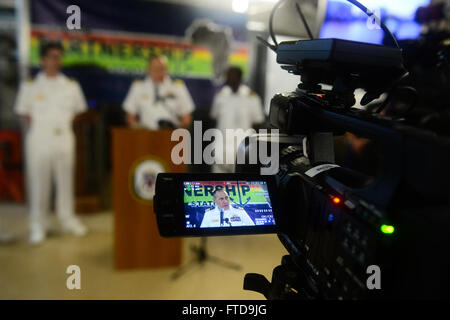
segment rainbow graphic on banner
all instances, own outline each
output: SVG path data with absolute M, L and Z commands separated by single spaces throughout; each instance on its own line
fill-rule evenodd
M 241 202 L 247 199 L 249 204 L 268 203 L 268 195 L 267 186 L 264 181 L 258 182 L 236 181 L 232 182 L 222 181 L 197 181 L 193 182 L 184 182 L 184 200 L 185 204 L 200 203 L 205 203 L 206 206 L 211 204 L 213 201 L 213 192 L 218 189 L 224 189 L 234 201 Z
M 175 76 L 208 78 L 212 77 L 212 56 L 206 48 L 195 46 L 179 38 L 137 34 L 119 33 L 110 33 L 106 31 L 87 32 L 69 32 L 38 28 L 33 28 L 31 34 L 30 62 L 33 67 L 39 66 L 39 49 L 42 42 L 48 40 L 56 40 L 61 42 L 64 48 L 64 56 L 63 63 L 65 67 L 78 66 L 94 66 L 107 72 L 133 74 L 143 74 L 146 68 L 149 56 L 155 54 L 165 54 L 169 61 L 169 73 Z M 229 64 L 241 67 L 246 75 L 248 62 L 248 47 L 243 43 L 230 55 Z

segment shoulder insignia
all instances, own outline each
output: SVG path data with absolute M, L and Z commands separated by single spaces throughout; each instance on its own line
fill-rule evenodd
M 80 85 L 77 79 L 75 78 L 69 78 L 69 82 L 73 85 L 78 86 Z
M 180 79 L 176 79 L 175 82 L 176 85 L 183 86 L 185 85 L 184 81 Z

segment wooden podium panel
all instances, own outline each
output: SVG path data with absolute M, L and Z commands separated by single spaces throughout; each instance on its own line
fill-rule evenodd
M 112 128 L 112 169 L 114 224 L 115 268 L 119 269 L 136 268 L 148 268 L 178 266 L 181 262 L 181 239 L 170 239 L 160 237 L 158 229 L 152 201 L 147 198 L 143 197 L 136 185 L 143 186 L 144 191 L 154 186 L 155 179 L 154 168 L 163 167 L 165 172 L 185 172 L 185 165 L 174 165 L 170 159 L 172 147 L 179 142 L 171 142 L 171 130 L 152 131 L 142 129 Z M 144 184 L 135 183 L 138 171 L 143 178 Z

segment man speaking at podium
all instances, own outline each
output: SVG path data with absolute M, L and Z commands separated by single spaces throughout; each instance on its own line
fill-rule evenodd
M 215 208 L 211 210 L 207 210 L 204 215 L 200 228 L 219 227 L 247 226 L 253 226 L 255 225 L 253 221 L 249 216 L 245 210 L 241 208 L 235 208 L 230 205 L 230 201 L 227 192 L 221 189 L 217 189 L 213 194 L 214 198 Z
M 132 127 L 139 125 L 149 129 L 154 130 L 181 127 L 186 128 L 190 126 L 192 119 L 191 113 L 194 109 L 194 105 L 191 97 L 183 81 L 181 80 L 173 80 L 168 76 L 167 69 L 167 58 L 163 56 L 154 56 L 149 59 L 148 76 L 143 80 L 137 80 L 133 82 L 124 102 L 123 107 L 126 112 L 126 120 L 128 125 Z

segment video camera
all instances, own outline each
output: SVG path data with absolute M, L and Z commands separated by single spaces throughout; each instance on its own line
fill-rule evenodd
M 277 143 L 280 157 L 278 174 L 271 176 L 259 175 L 259 165 L 237 165 L 235 174 L 158 174 L 154 204 L 160 235 L 165 236 L 196 236 L 264 233 L 275 232 L 289 253 L 274 270 L 271 283 L 259 274 L 246 274 L 243 288 L 259 292 L 269 299 L 449 298 L 450 280 L 450 199 L 450 138 L 437 131 L 422 128 L 417 124 L 408 123 L 401 118 L 394 119 L 380 113 L 353 108 L 355 88 L 363 88 L 366 93 L 360 104 L 367 104 L 387 91 L 389 106 L 405 105 L 409 95 L 399 94 L 406 76 L 401 49 L 338 39 L 320 39 L 275 43 L 277 61 L 287 71 L 301 76 L 301 82 L 295 91 L 275 95 L 271 101 L 269 124 L 281 132 L 276 135 L 254 135 L 246 138 L 238 150 L 250 158 L 250 145 L 255 141 Z M 376 143 L 380 162 L 375 177 L 340 166 L 335 162 L 334 137 L 346 132 L 370 139 Z M 235 211 L 228 218 L 231 224 L 224 224 L 221 200 Z M 329 90 L 322 89 L 323 84 L 331 86 Z M 209 223 L 202 223 L 208 215 Z

